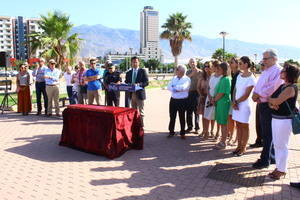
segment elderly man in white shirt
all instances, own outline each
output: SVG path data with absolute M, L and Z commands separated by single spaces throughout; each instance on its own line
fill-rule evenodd
M 176 69 L 176 76 L 170 81 L 168 85 L 168 89 L 171 93 L 171 97 L 169 105 L 169 113 L 170 117 L 169 128 L 169 133 L 168 137 L 171 137 L 175 135 L 174 128 L 175 128 L 175 124 L 177 112 L 179 113 L 180 126 L 181 130 L 180 131 L 180 135 L 182 139 L 185 139 L 185 115 L 187 104 L 188 93 L 190 86 L 191 82 L 190 78 L 185 75 L 187 69 L 185 65 L 178 65 Z

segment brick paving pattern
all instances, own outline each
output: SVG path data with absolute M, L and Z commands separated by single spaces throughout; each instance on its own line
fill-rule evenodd
M 159 89 L 152 89 L 148 91 L 146 103 L 145 140 L 144 150 L 130 150 L 119 158 L 112 160 L 99 156 L 64 147 L 58 145 L 62 128 L 62 120 L 57 118 L 49 118 L 32 114 L 26 117 L 13 112 L 7 112 L 0 116 L 0 199 L 15 200 L 22 199 L 26 200 L 70 199 L 106 200 L 111 199 L 131 200 L 138 199 L 146 200 L 201 199 L 249 199 L 300 200 L 300 190 L 289 187 L 289 181 L 300 181 L 300 136 L 291 136 L 289 167 L 287 175 L 285 179 L 274 181 L 266 177 L 261 186 L 247 187 L 230 182 L 220 181 L 207 178 L 210 171 L 219 163 L 237 166 L 250 166 L 259 157 L 260 149 L 250 149 L 243 157 L 234 157 L 230 154 L 234 147 L 221 151 L 213 150 L 214 141 L 201 141 L 195 134 L 188 134 L 186 140 L 182 140 L 177 136 L 167 139 L 169 92 Z M 250 144 L 255 138 L 254 122 L 252 122 Z M 261 174 L 265 174 L 274 169 L 274 164 L 266 170 L 262 170 Z

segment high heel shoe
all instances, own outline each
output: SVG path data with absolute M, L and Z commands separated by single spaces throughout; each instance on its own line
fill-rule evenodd
M 241 149 L 236 149 L 231 153 L 234 155 L 236 155 L 240 150 Z
M 278 171 L 276 168 L 274 171 L 269 174 L 269 177 L 273 179 L 277 180 L 281 179 L 281 177 L 285 178 L 286 174 L 285 172 Z

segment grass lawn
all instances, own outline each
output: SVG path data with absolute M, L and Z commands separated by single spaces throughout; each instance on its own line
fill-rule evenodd
M 154 81 L 150 81 L 149 86 L 148 85 L 147 89 L 156 88 L 161 88 L 165 87 L 168 83 L 170 81 L 166 80 L 152 80 Z M 32 103 L 35 104 L 36 102 L 36 95 L 35 91 L 33 91 L 32 98 Z M 11 96 L 17 103 L 17 94 L 11 94 Z M 0 103 L 1 103 L 4 97 L 4 93 L 0 94 Z M 11 107 L 14 103 L 11 98 L 9 98 L 9 102 L 8 102 Z M 66 92 L 65 94 L 60 94 L 59 96 L 60 98 L 67 97 L 67 96 Z
M 32 97 L 32 104 L 35 104 L 36 102 L 36 94 L 34 90 Z M 17 102 L 17 94 L 11 94 L 10 96 Z M 13 104 L 14 106 L 14 103 L 12 99 L 10 97 L 8 103 L 8 104 L 12 106 Z M 0 94 L 0 103 L 1 103 L 4 97 L 4 94 Z M 61 94 L 60 93 L 59 98 L 67 97 L 67 94 Z

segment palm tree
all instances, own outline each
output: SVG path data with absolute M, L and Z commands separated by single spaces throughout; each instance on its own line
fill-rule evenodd
M 80 48 L 80 43 L 81 39 L 79 38 L 77 33 L 70 35 L 70 32 L 73 25 L 69 20 L 69 16 L 58 11 L 53 12 L 48 12 L 47 16 L 41 15 L 41 21 L 38 23 L 43 32 L 34 32 L 29 35 L 29 40 L 31 52 L 34 52 L 38 49 L 43 49 L 42 56 L 55 59 L 61 69 L 64 64 L 66 60 L 72 61 L 77 54 Z
M 162 39 L 168 39 L 169 41 L 172 53 L 175 59 L 175 68 L 178 64 L 178 56 L 181 54 L 183 41 L 187 40 L 191 41 L 192 40 L 190 31 L 188 30 L 192 28 L 192 24 L 186 21 L 187 16 L 185 16 L 181 13 L 177 13 L 170 15 L 166 23 L 161 26 L 165 29 L 161 34 L 160 37 Z

